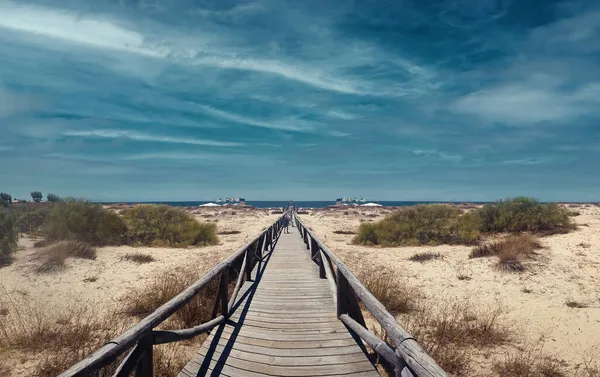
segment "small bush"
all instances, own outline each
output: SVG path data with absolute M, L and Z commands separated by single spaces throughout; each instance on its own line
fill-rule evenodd
M 47 194 L 47 201 L 50 202 L 60 202 L 61 200 L 61 198 L 57 195 L 52 193 L 48 193 L 50 194 Z
M 361 224 L 357 234 L 353 241 L 356 244 L 391 246 L 417 245 L 426 244 L 430 245 L 445 244 L 467 244 L 472 243 L 479 239 L 477 217 L 469 213 L 463 215 L 462 210 L 445 205 L 419 205 L 417 206 L 404 208 L 388 216 L 382 220 L 371 224 L 365 223 Z
M 423 252 L 421 253 L 417 253 L 410 257 L 409 259 L 410 261 L 422 263 L 433 260 L 440 259 L 443 257 L 440 253 L 428 252 Z
M 17 247 L 18 235 L 16 229 L 16 222 L 14 216 L 8 210 L 0 210 L 0 266 L 10 264 L 12 260 L 12 255 Z
M 150 255 L 141 253 L 128 253 L 122 258 L 125 260 L 131 261 L 140 264 L 150 263 L 155 261 L 155 258 Z
M 561 233 L 565 233 L 575 228 L 569 219 L 569 210 L 555 203 L 550 203 L 544 204 L 532 198 L 522 197 L 513 198 L 499 201 L 494 204 L 488 204 L 472 212 L 479 217 L 480 226 L 480 230 L 484 232 L 539 232 L 548 234 Z
M 503 254 L 506 256 L 519 254 L 523 256 L 527 256 L 532 254 L 534 250 L 541 249 L 542 247 L 538 239 L 534 236 L 527 234 L 523 234 L 521 235 L 509 237 L 503 240 L 477 246 L 473 248 L 469 255 L 469 258 L 474 258 L 496 256 Z
M 360 280 L 365 286 L 386 308 L 392 314 L 408 313 L 416 309 L 418 305 L 420 294 L 415 288 L 410 287 L 394 272 L 385 268 L 380 267 L 365 267 L 357 273 Z
M 498 258 L 497 267 L 502 270 L 516 272 L 521 272 L 525 270 L 525 266 L 522 264 L 525 259 L 531 257 L 536 249 L 540 249 L 542 247 L 537 238 L 531 235 L 524 234 L 517 236 L 513 236 L 489 246 L 489 248 Z M 472 251 L 471 256 L 475 253 L 479 253 L 477 248 Z
M 21 233 L 37 233 L 45 222 L 48 212 L 46 209 L 38 209 L 40 210 L 29 211 L 22 213 L 17 219 L 17 227 Z
M 186 247 L 192 245 L 208 245 L 218 243 L 218 238 L 216 234 L 216 224 L 200 223 L 183 209 L 162 205 L 141 205 L 130 209 L 124 210 L 122 214 L 129 228 L 129 240 L 134 244 L 154 246 Z
M 103 208 L 99 205 L 80 200 L 66 200 L 62 202 L 55 203 L 50 207 L 46 222 L 41 229 L 46 241 L 76 240 L 86 242 L 90 244 L 98 246 L 107 245 L 118 245 L 124 242 L 127 231 L 125 223 L 117 213 Z

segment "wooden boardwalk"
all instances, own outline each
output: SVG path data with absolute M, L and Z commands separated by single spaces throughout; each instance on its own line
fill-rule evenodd
M 319 266 L 311 261 L 310 255 L 296 227 L 290 227 L 290 234 L 281 233 L 273 251 L 265 256 L 264 263 L 257 264 L 252 273 L 253 280 L 244 283 L 234 307 L 234 311 L 226 322 L 213 329 L 199 351 L 180 373 L 178 377 L 217 376 L 243 377 L 276 376 L 380 376 L 367 358 L 361 341 L 350 333 L 336 315 L 332 291 L 327 279 L 319 279 Z
M 377 372 L 367 357 L 363 342 L 377 354 L 378 362 L 396 377 L 449 377 L 412 336 L 401 327 L 393 316 L 329 248 L 314 235 L 295 214 L 299 214 L 292 201 L 279 219 L 218 264 L 196 281 L 133 326 L 63 372 L 58 377 L 90 377 L 113 370 L 112 377 L 154 377 L 154 346 L 187 340 L 206 333 L 210 334 L 198 352 L 180 373 L 179 377 L 219 376 L 239 377 L 284 376 L 378 376 Z M 158 327 L 213 283 L 217 283 L 212 316 L 202 323 L 186 329 L 166 330 Z M 367 328 L 361 309 L 367 310 L 387 334 L 385 342 Z M 294 216 L 295 227 L 290 227 L 291 234 L 281 232 L 288 215 Z

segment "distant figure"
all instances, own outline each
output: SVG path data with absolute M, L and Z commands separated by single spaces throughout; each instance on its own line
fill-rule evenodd
M 283 218 L 283 222 L 282 224 L 284 229 L 284 233 L 288 233 L 289 235 L 289 224 L 290 220 L 288 216 L 290 215 L 286 214 Z

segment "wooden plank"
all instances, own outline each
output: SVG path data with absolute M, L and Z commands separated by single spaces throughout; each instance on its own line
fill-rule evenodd
M 239 299 L 228 321 L 218 328 L 213 329 L 195 357 L 182 372 L 181 377 L 197 377 L 200 366 L 205 363 L 202 374 L 237 377 L 282 376 L 377 376 L 375 369 L 347 329 L 337 318 L 329 281 L 319 278 L 319 266 L 313 262 L 295 228 L 290 228 L 290 234 L 280 234 L 271 255 L 265 261 L 262 272 L 253 271 L 254 283 L 245 282 L 238 292 Z
M 295 333 L 279 331 L 266 331 L 262 329 L 253 328 L 251 329 L 245 329 L 236 336 L 238 337 L 260 339 L 264 340 L 285 341 L 311 341 L 352 339 L 348 332 L 339 331 L 339 332 L 332 331 L 312 332 L 305 332 Z M 231 335 L 233 331 L 225 327 L 223 334 Z
M 219 365 L 217 371 L 210 366 L 206 371 L 206 375 L 214 376 L 215 375 L 230 377 L 263 377 L 268 376 L 273 377 L 263 373 L 250 371 L 243 369 L 238 368 L 228 365 Z M 331 374 L 327 377 L 369 377 L 378 376 L 378 374 L 374 374 L 371 372 L 357 372 L 350 374 Z M 186 374 L 180 375 L 182 377 L 198 377 L 197 373 L 198 373 L 197 369 L 194 371 L 187 371 L 186 369 Z M 312 376 L 310 373 L 305 376 Z
M 227 357 L 232 357 L 238 359 L 276 366 L 303 366 L 330 365 L 347 363 L 351 363 L 364 360 L 364 353 L 357 353 L 334 355 L 318 355 L 301 357 L 296 355 L 284 356 L 278 356 L 249 352 L 237 349 L 232 349 L 226 345 L 218 345 L 215 347 L 206 347 L 205 344 L 196 355 L 195 359 L 199 360 L 203 360 L 205 356 L 211 352 L 221 355 L 225 353 Z
M 261 313 L 254 312 L 250 312 L 246 315 L 245 315 L 243 320 L 244 322 L 248 320 L 258 322 L 282 323 L 299 324 L 304 324 L 329 323 L 338 323 L 338 319 L 333 316 L 327 316 L 307 317 L 299 318 L 298 315 L 282 316 L 278 316 L 258 315 Z M 240 320 L 240 316 L 238 312 L 236 315 L 231 317 L 230 316 L 230 320 L 236 322 Z
M 325 376 L 337 374 L 348 374 L 358 372 L 367 372 L 372 371 L 374 376 L 378 376 L 374 369 L 373 365 L 367 360 L 343 364 L 327 365 L 295 366 L 286 366 L 272 365 L 237 359 L 232 357 L 228 357 L 225 362 L 219 360 L 215 360 L 215 356 L 220 356 L 216 352 L 209 365 L 213 367 L 220 365 L 226 365 L 235 367 L 249 371 L 254 371 L 273 376 L 290 377 L 319 376 Z M 196 371 L 200 369 L 201 364 L 193 360 L 189 363 L 197 367 Z
M 282 322 L 274 320 L 264 321 L 259 321 L 251 319 L 245 319 L 243 322 L 243 326 L 259 327 L 264 328 L 269 328 L 275 330 L 291 330 L 295 329 L 308 330 L 316 328 L 323 329 L 340 329 L 340 323 L 332 320 L 328 321 L 316 322 L 304 322 L 300 323 Z
M 353 344 L 349 346 L 321 347 L 319 348 L 297 348 L 292 347 L 288 348 L 280 347 L 276 348 L 249 344 L 247 344 L 240 342 L 230 342 L 229 339 L 221 338 L 217 340 L 213 340 L 214 338 L 209 341 L 205 342 L 203 346 L 215 345 L 222 346 L 227 346 L 237 350 L 272 356 L 302 357 L 313 356 L 341 355 L 352 354 L 363 354 L 362 351 Z
M 308 339 L 292 341 L 294 340 L 283 340 L 263 339 L 247 337 L 239 337 L 234 341 L 237 343 L 241 343 L 249 345 L 253 345 L 271 348 L 288 349 L 317 349 L 335 347 L 356 346 L 356 342 L 353 338 L 339 339 L 332 339 L 326 338 L 318 340 L 306 340 Z M 210 342 L 215 337 L 212 335 L 207 338 L 206 342 Z M 223 336 L 229 339 L 230 333 L 228 334 L 223 334 Z

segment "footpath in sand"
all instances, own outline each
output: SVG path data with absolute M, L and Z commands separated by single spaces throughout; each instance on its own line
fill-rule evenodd
M 300 217 L 353 271 L 358 272 L 370 263 L 391 269 L 404 278 L 407 283 L 423 292 L 425 302 L 429 305 L 439 305 L 445 302 L 469 300 L 478 307 L 498 306 L 503 309 L 503 320 L 514 327 L 524 342 L 518 345 L 526 348 L 527 344 L 537 344 L 542 336 L 544 352 L 562 362 L 572 371 L 586 357 L 600 360 L 600 207 L 590 205 L 569 208 L 581 213 L 572 219 L 579 227 L 571 233 L 540 238 L 543 248 L 538 259 L 527 264 L 527 270 L 522 273 L 511 273 L 498 271 L 493 267 L 494 259 L 486 258 L 469 259 L 470 246 L 435 246 L 382 248 L 351 245 L 353 234 L 339 234 L 339 232 L 356 232 L 361 222 L 379 220 L 391 211 L 387 208 L 365 208 L 357 207 L 339 210 L 316 210 Z M 425 251 L 440 253 L 442 258 L 422 263 L 407 260 L 413 255 Z M 503 354 L 490 349 L 486 357 L 502 359 Z M 567 302 L 583 303 L 583 308 L 567 307 Z M 481 362 L 490 366 L 489 360 Z

